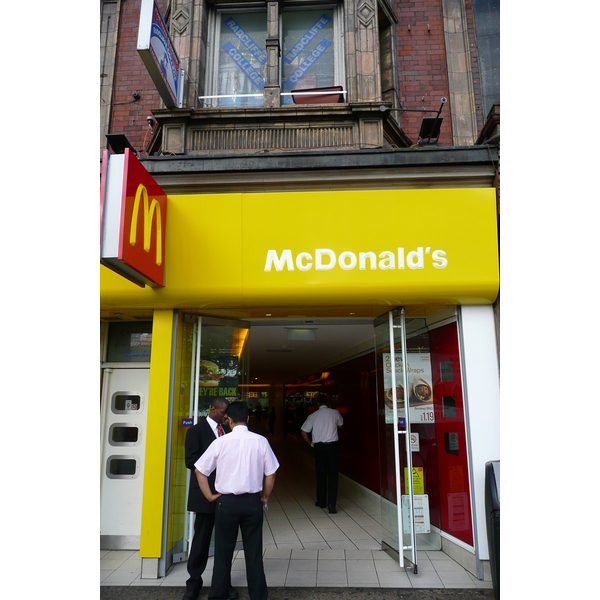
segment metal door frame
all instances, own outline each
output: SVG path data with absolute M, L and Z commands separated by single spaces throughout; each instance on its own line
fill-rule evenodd
M 192 370 L 191 375 L 192 385 L 190 391 L 190 403 L 189 407 L 190 415 L 193 419 L 193 424 L 196 425 L 198 421 L 199 389 L 199 377 L 197 377 L 200 367 L 202 335 L 202 329 L 203 319 L 206 325 L 218 325 L 234 327 L 244 327 L 251 331 L 251 323 L 245 320 L 221 318 L 196 316 L 196 322 L 194 323 L 192 349 Z M 187 560 L 192 543 L 194 531 L 195 513 L 185 510 L 184 532 L 187 530 L 188 537 L 183 537 L 183 554 L 177 557 L 178 561 Z M 186 485 L 186 500 L 189 495 L 189 491 L 191 471 L 187 468 Z
M 406 343 L 406 324 L 404 306 L 388 311 L 387 316 L 389 352 L 390 352 L 392 393 L 393 427 L 394 443 L 394 466 L 396 486 L 396 498 L 398 547 L 399 567 L 404 568 L 412 568 L 414 574 L 418 573 L 414 507 L 414 500 L 412 470 L 412 454 L 410 446 L 411 429 L 408 390 L 408 377 Z M 400 463 L 400 436 L 404 436 L 404 445 L 405 449 L 408 475 L 408 497 L 409 501 L 410 539 L 408 544 L 404 545 L 403 522 Z M 396 364 L 396 354 L 394 333 L 395 329 L 400 329 L 400 340 L 402 351 L 402 385 L 405 392 L 405 428 L 400 429 L 399 424 L 396 389 L 397 383 L 395 364 Z M 374 321 L 374 327 L 385 325 L 385 314 Z M 400 325 L 394 324 L 394 318 L 400 313 Z M 410 551 L 410 558 L 404 555 L 404 551 Z M 405 557 L 411 566 L 405 567 Z

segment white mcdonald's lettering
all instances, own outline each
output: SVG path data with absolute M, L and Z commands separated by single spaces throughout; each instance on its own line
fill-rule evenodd
M 297 254 L 295 260 L 290 249 L 283 249 L 280 256 L 275 249 L 268 250 L 264 270 L 270 273 L 273 267 L 278 273 L 284 270 L 291 271 L 310 271 L 313 267 L 317 271 L 328 271 L 333 269 L 337 266 L 343 270 L 350 271 L 358 267 L 359 271 L 372 270 L 402 270 L 406 267 L 412 270 L 419 269 L 425 269 L 429 263 L 434 269 L 443 269 L 447 267 L 448 261 L 445 250 L 433 249 L 429 246 L 417 248 L 406 253 L 404 247 L 398 247 L 395 252 L 387 250 L 377 254 L 372 251 L 359 252 L 345 251 L 338 256 L 333 250 L 324 248 L 314 249 L 314 255 L 308 252 L 301 252 Z
M 144 241 L 143 248 L 146 252 L 150 252 L 151 234 L 153 221 L 156 212 L 156 236 L 157 240 L 156 247 L 156 263 L 159 267 L 162 263 L 162 231 L 161 212 L 160 205 L 154 197 L 150 205 L 147 190 L 143 184 L 139 184 L 136 192 L 132 214 L 130 233 L 130 244 L 134 247 L 136 243 L 138 216 L 140 200 L 143 197 L 144 209 Z

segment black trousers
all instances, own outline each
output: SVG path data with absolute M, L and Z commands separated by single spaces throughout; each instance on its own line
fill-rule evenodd
M 336 507 L 337 498 L 338 481 L 339 469 L 339 447 L 338 442 L 333 442 L 329 443 L 314 443 L 315 457 L 316 481 L 316 499 L 319 504 Z
M 188 556 L 187 569 L 190 576 L 186 583 L 186 589 L 193 592 L 199 593 L 203 585 L 202 574 L 206 567 L 209 555 L 210 542 L 215 521 L 215 513 L 195 513 L 194 534 L 190 551 Z
M 250 600 L 266 600 L 268 596 L 267 587 L 262 558 L 263 546 L 262 530 L 263 520 L 263 507 L 260 493 L 238 495 L 224 494 L 217 501 L 217 507 L 215 515 L 215 549 L 213 573 L 211 588 L 208 596 L 209 600 L 227 600 L 230 587 L 232 560 L 238 534 L 238 530 L 241 530 Z

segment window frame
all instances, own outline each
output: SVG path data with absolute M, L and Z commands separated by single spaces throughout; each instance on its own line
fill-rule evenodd
M 205 81 L 205 88 L 208 92 L 207 96 L 216 96 L 218 89 L 219 63 L 219 54 L 216 50 L 220 47 L 221 26 L 223 15 L 239 14 L 246 13 L 263 13 L 265 18 L 265 32 L 267 24 L 267 11 L 265 5 L 244 8 L 237 5 L 232 6 L 228 5 L 217 5 L 214 9 L 209 12 L 208 29 L 207 59 L 206 66 L 207 71 Z M 209 104 L 208 108 L 226 108 L 219 105 L 219 98 L 209 98 L 205 104 Z M 249 108 L 247 106 L 234 108 Z M 255 105 L 254 108 L 260 108 Z
M 265 18 L 265 32 L 267 28 L 267 10 L 264 4 L 259 5 L 245 6 L 226 4 L 217 4 L 209 11 L 207 29 L 207 52 L 205 80 L 206 95 L 204 100 L 199 100 L 202 108 L 228 108 L 219 105 L 220 99 L 210 97 L 218 95 L 219 69 L 219 52 L 222 20 L 225 15 L 248 13 L 263 13 Z M 333 11 L 334 81 L 334 85 L 341 86 L 346 93 L 347 87 L 345 67 L 344 5 L 343 1 L 337 2 L 302 2 L 292 0 L 285 3 L 279 15 L 279 40 L 281 51 L 278 63 L 278 83 L 282 94 L 283 68 L 283 20 L 285 12 L 291 12 L 329 10 Z M 249 108 L 245 105 L 234 108 Z M 256 105 L 252 108 L 262 108 Z
M 343 2 L 301 3 L 292 1 L 285 3 L 279 16 L 279 26 L 281 55 L 279 61 L 279 84 L 283 94 L 283 57 L 285 53 L 285 49 L 283 46 L 283 16 L 285 12 L 296 12 L 326 10 L 332 10 L 333 14 L 333 36 L 334 58 L 334 86 L 342 86 L 343 90 L 347 91 L 345 72 L 344 49 L 343 6 Z

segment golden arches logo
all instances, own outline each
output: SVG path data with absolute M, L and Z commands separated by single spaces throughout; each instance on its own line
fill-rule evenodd
M 162 233 L 161 210 L 160 205 L 154 197 L 149 204 L 148 192 L 143 184 L 139 184 L 136 193 L 133 207 L 129 242 L 134 247 L 136 243 L 138 216 L 140 200 L 143 199 L 144 211 L 144 239 L 143 248 L 148 253 L 150 249 L 152 226 L 155 214 L 157 222 L 156 230 L 157 234 L 156 255 L 156 263 L 159 267 L 162 263 Z

